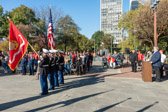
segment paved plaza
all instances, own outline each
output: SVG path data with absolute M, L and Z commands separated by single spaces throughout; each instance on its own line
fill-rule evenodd
M 45 96 L 39 96 L 40 91 L 41 92 L 39 79 L 38 81 L 32 76 L 10 75 L 0 74 L 0 111 L 9 112 L 70 112 L 167 112 L 168 110 L 168 88 L 167 90 L 168 81 L 157 83 L 158 82 L 147 83 L 143 82 L 140 78 L 135 78 L 113 77 L 108 77 L 107 73 L 108 74 L 117 76 L 117 74 L 121 74 L 121 69 L 103 69 L 99 63 L 94 63 L 91 71 L 87 75 L 77 76 L 71 75 L 73 76 L 65 76 L 65 85 L 62 85 L 54 90 L 49 92 L 49 94 Z

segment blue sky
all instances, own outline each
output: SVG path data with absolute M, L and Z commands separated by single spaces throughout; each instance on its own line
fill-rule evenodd
M 24 5 L 30 8 L 33 8 L 41 6 L 51 6 L 49 5 L 55 6 L 63 11 L 65 15 L 68 14 L 71 16 L 74 21 L 81 29 L 80 33 L 88 37 L 89 38 L 91 38 L 92 34 L 98 30 L 100 30 L 100 0 L 0 0 L 0 4 L 4 9 L 5 10 L 11 11 L 13 9 L 20 6 L 20 5 Z M 129 0 L 123 0 L 123 10 L 127 12 L 129 9 Z

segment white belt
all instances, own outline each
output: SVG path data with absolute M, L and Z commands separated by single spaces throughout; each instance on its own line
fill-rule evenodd
M 48 67 L 50 65 L 43 65 L 43 67 Z

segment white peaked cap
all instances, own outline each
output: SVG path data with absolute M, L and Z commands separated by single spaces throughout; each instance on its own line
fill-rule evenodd
M 63 54 L 65 52 L 63 51 L 58 51 Z
M 54 50 L 53 49 L 48 51 L 51 53 L 54 53 Z
M 43 48 L 44 49 L 42 49 L 44 53 L 49 53 L 49 51 L 48 50 Z
M 54 54 L 55 53 L 59 51 L 58 50 L 53 49 Z
M 52 53 L 52 50 L 49 50 L 50 53 Z

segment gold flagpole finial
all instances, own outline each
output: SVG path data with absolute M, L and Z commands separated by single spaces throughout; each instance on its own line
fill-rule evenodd
M 8 15 L 7 18 L 9 21 L 10 23 L 11 20 Z

